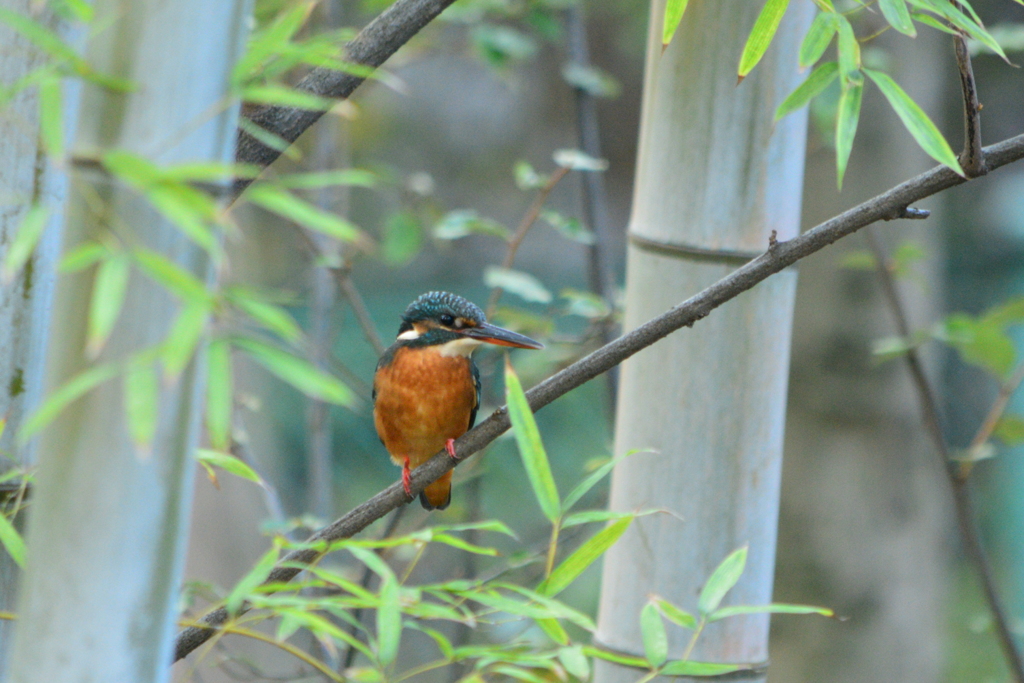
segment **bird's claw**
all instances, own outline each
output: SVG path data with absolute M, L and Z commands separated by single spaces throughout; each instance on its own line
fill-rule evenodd
M 407 496 L 412 500 L 413 496 L 411 489 L 411 473 L 409 465 L 409 457 L 405 458 L 405 459 L 402 471 L 402 482 L 404 490 Z
M 449 438 L 445 444 L 445 449 L 452 460 L 458 461 L 459 459 L 456 453 L 454 443 L 454 439 Z

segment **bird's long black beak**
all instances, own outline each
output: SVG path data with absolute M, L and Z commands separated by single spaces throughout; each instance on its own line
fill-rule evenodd
M 483 342 L 501 346 L 534 349 L 543 349 L 542 344 L 528 337 L 486 322 L 475 326 L 458 331 L 463 335 Z

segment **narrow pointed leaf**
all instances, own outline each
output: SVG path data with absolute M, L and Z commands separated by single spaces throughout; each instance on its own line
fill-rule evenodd
M 399 584 L 394 580 L 383 582 L 380 591 L 381 602 L 377 612 L 377 623 L 378 657 L 382 666 L 388 666 L 396 660 L 398 654 L 401 635 L 401 612 L 399 602 Z
M 124 376 L 124 401 L 130 435 L 137 449 L 144 455 L 148 455 L 157 429 L 158 421 L 158 408 L 159 382 L 156 370 L 152 363 L 138 362 L 129 367 Z
M 250 571 L 238 582 L 229 595 L 226 602 L 226 610 L 233 615 L 237 614 L 248 596 L 254 591 L 266 580 L 276 563 L 280 552 L 279 544 L 275 543 L 274 547 L 265 554 Z
M 816 614 L 828 617 L 834 617 L 834 610 L 815 606 L 779 603 L 757 606 L 745 605 L 728 606 L 718 609 L 706 617 L 709 622 L 737 615 L 766 613 L 777 614 Z
M 799 65 L 803 68 L 807 68 L 818 61 L 830 44 L 838 29 L 839 24 L 838 15 L 833 12 L 819 12 L 812 23 L 801 45 L 799 56 Z
M 598 483 L 610 473 L 617 464 L 632 455 L 641 451 L 633 450 L 610 460 L 599 467 L 569 492 L 562 504 L 562 509 L 563 513 L 570 509 L 588 492 Z
M 844 81 L 861 80 L 859 72 L 861 65 L 861 54 L 860 45 L 856 37 L 852 26 L 844 15 L 836 15 L 839 21 L 837 49 L 840 72 Z
M 249 296 L 238 290 L 233 290 L 226 293 L 232 302 L 254 320 L 267 329 L 275 333 L 288 342 L 297 342 L 303 338 L 302 330 L 289 313 L 281 307 Z
M 545 618 L 541 619 L 536 619 L 535 622 L 549 637 L 554 642 L 563 645 L 568 645 L 570 641 L 569 635 L 561 625 L 557 619 L 553 618 Z
M 61 272 L 77 272 L 86 268 L 94 265 L 103 259 L 109 253 L 109 249 L 104 245 L 97 242 L 89 241 L 73 249 L 64 255 L 58 267 Z
M 207 355 L 207 381 L 206 426 L 211 445 L 216 449 L 225 450 L 229 449 L 233 406 L 233 381 L 230 344 L 225 340 L 217 340 L 210 343 Z
M 548 596 L 555 596 L 567 587 L 585 570 L 607 551 L 619 538 L 626 531 L 633 520 L 633 516 L 628 516 L 613 523 L 589 539 L 552 571 L 551 575 L 538 588 L 538 592 Z
M 575 677 L 581 681 L 589 681 L 591 668 L 589 660 L 582 645 L 572 645 L 574 646 L 564 647 L 558 651 L 558 658 L 568 673 Z
M 3 261 L 3 266 L 0 272 L 2 283 L 9 284 L 15 275 L 25 264 L 31 256 L 41 237 L 47 222 L 49 212 L 43 205 L 33 204 L 28 210 L 22 219 L 17 232 L 9 246 Z
M 716 676 L 753 668 L 748 664 L 729 664 L 682 660 L 671 662 L 661 669 L 661 674 L 669 676 Z
M 22 537 L 6 515 L 0 515 L 0 543 L 15 562 L 21 569 L 25 569 L 26 551 L 26 547 Z
M 785 12 L 788 7 L 789 0 L 767 0 L 754 24 L 743 50 L 739 64 L 738 75 L 741 80 L 753 69 L 763 56 L 774 36 Z
M 916 31 L 908 9 L 906 4 L 906 0 L 879 0 L 879 4 L 883 15 L 889 24 L 898 31 L 911 37 L 916 37 Z
M 235 338 L 232 343 L 252 357 L 269 371 L 308 396 L 327 402 L 347 406 L 355 405 L 355 397 L 351 390 L 337 378 L 320 370 L 309 362 L 280 349 L 252 339 L 244 338 Z
M 231 474 L 263 486 L 264 482 L 257 472 L 246 463 L 235 456 L 228 453 L 210 449 L 197 449 L 195 458 L 203 465 L 219 468 Z
M 836 143 L 837 185 L 840 190 L 856 133 L 860 112 L 863 90 L 863 81 L 853 81 L 844 84 L 839 104 L 836 126 Z
M 518 448 L 532 488 L 542 511 L 551 523 L 557 522 L 561 512 L 558 493 L 547 456 L 533 414 L 525 397 L 521 384 L 510 363 L 506 360 L 505 376 L 506 392 L 509 414 Z
M 47 153 L 51 158 L 60 160 L 64 155 L 63 99 L 60 78 L 55 75 L 42 79 L 39 84 L 39 117 L 40 137 Z
M 194 275 L 168 259 L 160 253 L 146 249 L 138 249 L 133 253 L 133 257 L 140 268 L 143 272 L 186 302 L 207 303 L 211 302 L 211 297 L 204 283 Z
M 712 573 L 701 592 L 698 602 L 698 608 L 701 614 L 709 614 L 717 610 L 722 599 L 735 585 L 743 573 L 747 556 L 747 546 L 743 546 L 729 554 Z
M 124 255 L 114 255 L 101 262 L 96 271 L 90 303 L 86 351 L 91 358 L 95 358 L 102 349 L 120 314 L 126 296 L 130 273 L 130 260 Z
M 205 330 L 211 311 L 210 305 L 206 302 L 195 302 L 186 305 L 181 309 L 164 342 L 164 349 L 162 357 L 165 378 L 172 380 L 178 376 L 192 359 L 200 338 Z
M 98 385 L 114 377 L 117 373 L 117 367 L 111 364 L 106 364 L 91 367 L 72 378 L 49 396 L 43 403 L 29 418 L 23 425 L 19 433 L 19 441 L 23 443 L 53 420 L 63 409 Z
M 938 129 L 925 113 L 890 76 L 881 72 L 865 69 L 865 73 L 875 82 L 914 139 L 929 156 L 963 176 L 964 172 L 957 159 L 956 155 Z
M 661 614 L 674 623 L 684 628 L 693 630 L 697 628 L 698 624 L 696 617 L 684 610 L 661 598 L 655 597 L 654 602 Z
M 280 187 L 264 182 L 250 187 L 244 196 L 249 201 L 267 210 L 304 227 L 347 242 L 354 242 L 362 238 L 359 229 L 350 222 L 334 214 L 325 211 L 303 200 Z
M 668 644 L 666 630 L 660 614 L 655 606 L 649 603 L 642 608 L 640 617 L 642 638 L 646 658 L 652 668 L 657 668 L 664 664 L 667 658 Z
M 779 106 L 775 114 L 776 121 L 808 104 L 808 102 L 819 94 L 834 81 L 839 72 L 838 63 L 833 61 L 824 63 L 814 69 L 804 82 L 793 91 Z

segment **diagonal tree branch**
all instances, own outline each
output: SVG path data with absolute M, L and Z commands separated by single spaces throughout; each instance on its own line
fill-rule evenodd
M 375 68 L 381 65 L 428 23 L 442 13 L 455 0 L 398 0 L 359 32 L 345 47 L 347 59 L 354 63 Z M 270 105 L 257 108 L 248 118 L 255 125 L 292 143 L 326 112 L 297 109 Z M 323 97 L 343 99 L 349 97 L 365 78 L 325 68 L 316 68 L 297 84 L 296 89 Z M 281 152 L 262 143 L 239 128 L 235 161 L 267 167 L 280 156 Z M 252 182 L 253 178 L 237 178 L 234 187 L 234 195 L 238 195 Z
M 821 224 L 792 240 L 774 243 L 765 253 L 684 302 L 606 345 L 533 387 L 527 394 L 531 409 L 537 410 L 622 362 L 629 357 L 683 327 L 691 326 L 718 307 L 800 260 L 877 221 L 902 217 L 910 204 L 968 181 L 941 165 L 919 175 Z M 396 482 L 312 536 L 309 543 L 330 542 L 351 537 L 385 514 L 409 501 L 400 482 Z M 507 409 L 503 406 L 456 442 L 456 448 L 463 458 L 480 450 L 510 427 Z M 216 633 L 216 628 L 228 619 L 226 609 L 220 608 L 206 615 L 199 625 L 186 629 L 179 635 L 175 650 L 175 661 L 183 658 Z M 292 551 L 270 575 L 267 582 L 288 582 L 299 573 L 302 566 L 317 560 L 323 552 L 313 547 Z M 1024 158 L 1024 134 L 983 149 L 988 167 L 992 170 Z M 411 487 L 414 496 L 454 466 L 453 460 L 443 451 L 412 472 Z

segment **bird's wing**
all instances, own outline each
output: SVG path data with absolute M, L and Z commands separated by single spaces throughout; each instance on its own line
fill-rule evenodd
M 471 368 L 475 389 L 475 397 L 474 404 L 469 417 L 468 429 L 472 429 L 475 424 L 477 414 L 480 403 L 481 395 L 481 382 L 479 370 L 476 364 L 471 361 Z

